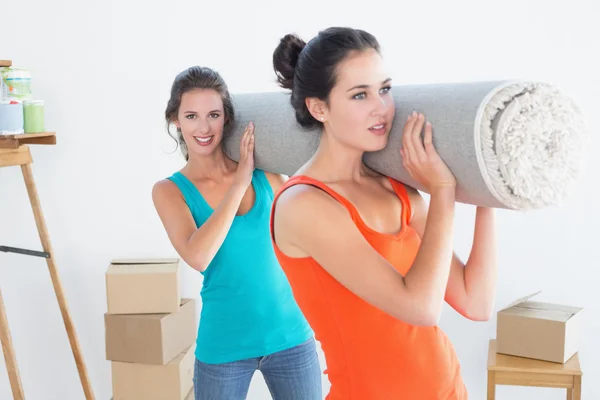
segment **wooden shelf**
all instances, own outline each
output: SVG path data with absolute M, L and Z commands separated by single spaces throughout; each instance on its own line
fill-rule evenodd
M 56 132 L 44 132 L 42 133 L 19 134 L 15 135 L 0 135 L 0 149 L 15 149 L 22 145 L 31 144 L 52 145 L 56 144 Z
M 12 66 L 12 61 L 10 60 L 0 60 L 0 67 L 8 67 Z

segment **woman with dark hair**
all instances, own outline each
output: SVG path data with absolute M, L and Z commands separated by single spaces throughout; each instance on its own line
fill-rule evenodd
M 403 166 L 432 195 L 428 206 L 417 191 L 368 168 L 362 161 L 364 153 L 384 149 L 395 115 L 390 78 L 385 68 L 375 36 L 361 30 L 330 27 L 307 43 L 292 33 L 282 38 L 273 55 L 273 64 L 281 87 L 291 90 L 291 102 L 301 127 L 323 128 L 319 146 L 313 157 L 276 192 L 271 219 L 272 238 L 277 256 L 289 280 L 295 297 L 324 351 L 331 388 L 327 398 L 331 400 L 352 399 L 368 400 L 391 399 L 467 399 L 468 394 L 461 376 L 460 364 L 450 340 L 437 325 L 444 300 L 465 317 L 474 320 L 487 320 L 492 312 L 495 293 L 496 256 L 493 213 L 491 209 L 477 207 L 474 242 L 468 262 L 464 265 L 452 251 L 456 180 L 432 145 L 432 127 L 422 114 L 413 112 L 404 123 L 402 150 Z
M 239 400 L 245 398 L 254 372 L 260 370 L 274 399 L 321 400 L 321 372 L 312 331 L 294 300 L 289 284 L 274 254 L 269 232 L 269 217 L 274 194 L 285 181 L 283 177 L 253 168 L 254 126 L 250 123 L 242 137 L 239 164 L 227 157 L 222 148 L 224 128 L 234 120 L 234 108 L 225 82 L 218 73 L 208 68 L 192 67 L 178 74 L 173 84 L 165 115 L 168 126 L 175 125 L 178 141 L 187 162 L 181 170 L 155 184 L 152 195 L 155 206 L 172 244 L 183 260 L 205 276 L 201 293 L 202 307 L 195 352 L 196 356 L 194 377 L 195 399 Z

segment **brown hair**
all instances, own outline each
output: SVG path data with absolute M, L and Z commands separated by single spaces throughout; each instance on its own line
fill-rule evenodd
M 183 94 L 195 89 L 211 89 L 217 92 L 221 97 L 224 109 L 225 125 L 226 127 L 234 120 L 235 114 L 232 100 L 226 84 L 220 74 L 210 68 L 197 66 L 192 66 L 177 75 L 172 85 L 170 97 L 165 112 L 165 117 L 167 124 L 167 132 L 177 143 L 181 148 L 182 153 L 187 161 L 188 159 L 188 150 L 180 129 L 177 129 L 177 136 L 174 136 L 169 127 L 172 122 L 176 120 L 180 107 Z

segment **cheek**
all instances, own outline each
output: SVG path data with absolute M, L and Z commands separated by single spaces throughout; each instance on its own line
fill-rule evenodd
M 211 130 L 213 134 L 221 134 L 224 128 L 224 118 L 219 118 L 210 120 L 210 124 Z
M 182 132 L 183 136 L 192 136 L 194 132 L 195 128 L 194 120 L 190 120 L 190 119 L 185 118 L 181 120 L 180 121 L 180 128 Z
M 342 142 L 353 145 L 358 145 L 363 139 L 366 125 L 368 124 L 369 116 L 369 111 L 367 107 L 359 101 L 349 101 L 342 107 L 338 107 L 332 116 L 334 123 L 332 126 L 333 134 Z
M 386 98 L 386 103 L 389 119 L 393 119 L 393 118 L 395 114 L 395 103 L 392 96 L 389 96 L 387 100 Z
M 348 101 L 343 107 L 339 107 L 335 116 L 337 121 L 341 122 L 345 131 L 350 131 L 355 130 L 359 127 L 365 124 L 365 120 L 368 119 L 369 110 L 359 101 Z

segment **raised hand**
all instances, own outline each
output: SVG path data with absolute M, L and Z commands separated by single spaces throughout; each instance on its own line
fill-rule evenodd
M 254 126 L 251 121 L 243 133 L 241 138 L 240 147 L 240 158 L 234 180 L 234 183 L 245 189 L 250 185 L 254 168 Z
M 408 118 L 404 127 L 401 152 L 404 167 L 412 177 L 424 186 L 426 191 L 430 194 L 439 189 L 448 188 L 453 188 L 457 185 L 455 177 L 434 148 L 432 140 L 432 125 L 428 120 L 425 124 L 425 118 L 423 114 L 413 112 Z M 424 125 L 425 127 L 423 138 L 421 136 Z

